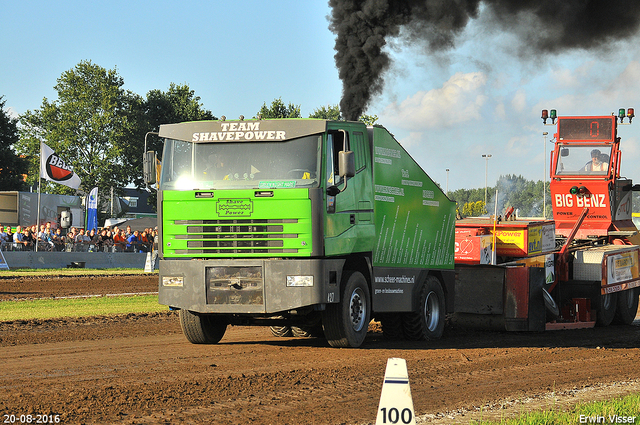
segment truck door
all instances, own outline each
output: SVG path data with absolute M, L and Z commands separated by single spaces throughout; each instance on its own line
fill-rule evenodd
M 362 230 L 363 225 L 370 224 L 373 229 L 372 210 L 371 171 L 366 159 L 371 156 L 367 153 L 368 146 L 363 132 L 330 131 L 327 136 L 326 151 L 326 165 L 327 187 L 335 185 L 341 189 L 344 188 L 344 182 L 338 173 L 338 152 L 345 149 L 354 151 L 356 175 L 348 180 L 347 189 L 335 196 L 326 195 L 325 246 L 325 255 L 333 255 L 361 251 L 359 245 L 366 244 L 366 237 Z M 345 144 L 345 135 L 347 139 Z

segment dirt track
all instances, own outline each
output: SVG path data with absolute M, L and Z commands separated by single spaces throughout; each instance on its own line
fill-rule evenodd
M 230 328 L 220 344 L 212 346 L 191 345 L 183 338 L 175 312 L 162 314 L 0 323 L 0 412 L 9 415 L 60 414 L 61 423 L 138 423 L 297 424 L 361 424 L 374 422 L 387 358 L 401 357 L 407 360 L 416 415 L 428 415 L 427 423 L 468 423 L 470 419 L 503 414 L 499 407 L 512 404 L 514 413 L 541 406 L 548 408 L 581 399 L 593 399 L 640 390 L 640 319 L 631 326 L 554 332 L 541 334 L 484 332 L 449 328 L 443 340 L 427 343 L 387 342 L 374 329 L 361 349 L 332 349 L 321 339 L 275 338 L 266 328 Z M 0 280 L 0 300 L 88 294 L 105 294 L 156 291 L 157 277 L 116 277 L 107 278 L 25 279 Z M 443 418 L 443 411 L 457 414 Z M 482 413 L 473 411 L 483 405 Z

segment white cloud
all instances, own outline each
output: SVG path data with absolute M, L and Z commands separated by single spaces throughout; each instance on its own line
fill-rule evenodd
M 410 132 L 409 135 L 400 139 L 399 142 L 405 149 L 410 149 L 411 147 L 418 146 L 422 145 L 424 142 L 423 137 L 423 133 L 419 132 Z
M 526 94 L 524 90 L 523 89 L 519 89 L 514 96 L 511 103 L 515 111 L 520 113 L 523 112 L 526 106 Z
M 554 99 L 543 99 L 535 105 L 533 109 L 557 109 L 559 115 L 606 115 L 617 112 L 618 108 L 634 107 L 640 95 L 640 62 L 632 61 L 617 75 L 607 76 L 605 80 L 601 76 L 590 84 L 576 85 L 573 90 Z M 573 77 L 578 82 L 583 72 L 582 68 L 590 68 L 586 64 L 572 74 L 566 74 L 567 81 Z
M 16 118 L 16 120 L 19 116 L 19 113 L 12 107 L 7 107 L 6 109 L 6 113 L 12 118 Z
M 459 123 L 479 118 L 482 106 L 486 103 L 487 97 L 484 92 L 487 81 L 486 75 L 480 72 L 466 73 L 455 73 L 441 88 L 425 91 L 420 91 L 400 103 L 394 102 L 387 106 L 382 113 L 385 122 L 391 123 L 394 128 L 400 128 L 412 131 L 423 131 L 429 128 L 437 128 L 450 127 Z
M 596 64 L 593 60 L 582 63 L 574 69 L 564 68 L 560 68 L 552 69 L 550 73 L 550 81 L 552 81 L 557 89 L 567 89 L 584 88 L 585 82 L 592 79 L 594 74 L 599 74 L 599 72 L 594 70 Z
M 506 118 L 506 111 L 504 103 L 500 103 L 496 106 L 495 110 L 495 114 L 498 119 L 502 120 Z

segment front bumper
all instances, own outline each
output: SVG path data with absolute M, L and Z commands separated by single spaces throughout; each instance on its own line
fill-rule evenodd
M 310 306 L 339 302 L 339 285 L 344 259 L 286 259 L 224 260 L 159 260 L 159 300 L 161 304 L 202 313 L 245 314 L 257 315 L 284 312 Z

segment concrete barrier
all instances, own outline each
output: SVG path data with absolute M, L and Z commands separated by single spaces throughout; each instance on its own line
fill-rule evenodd
M 74 263 L 84 263 L 86 268 L 106 269 L 111 268 L 137 268 L 144 269 L 147 255 L 146 253 L 127 253 L 117 252 L 113 253 L 95 252 L 39 252 L 29 251 L 25 252 L 15 251 L 2 252 L 7 264 L 10 269 L 23 268 L 64 268 Z

